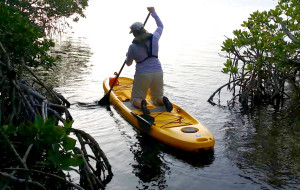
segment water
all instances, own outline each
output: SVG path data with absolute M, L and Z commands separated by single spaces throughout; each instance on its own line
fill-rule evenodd
M 225 105 L 230 96 L 225 92 L 221 95 L 220 106 L 212 106 L 207 101 L 210 95 L 218 88 L 228 81 L 228 76 L 221 73 L 222 64 L 225 60 L 219 56 L 222 42 L 227 37 L 231 37 L 233 30 L 239 28 L 241 23 L 248 18 L 250 13 L 256 10 L 266 10 L 274 7 L 277 2 L 270 0 L 261 1 L 219 0 L 208 1 L 204 0 L 192 0 L 176 2 L 170 0 L 162 1 L 123 1 L 119 0 L 105 1 L 90 0 L 90 5 L 86 12 L 87 18 L 74 25 L 72 30 L 61 40 L 56 50 L 62 60 L 51 77 L 56 90 L 62 93 L 71 103 L 70 111 L 75 121 L 73 127 L 83 130 L 93 136 L 97 141 L 109 160 L 113 170 L 114 176 L 106 189 L 112 190 L 127 189 L 293 189 L 300 188 L 300 160 L 299 127 L 293 123 L 289 123 L 290 119 L 283 113 L 279 114 L 270 108 L 248 114 L 242 114 L 237 110 L 229 110 Z M 128 46 L 133 38 L 129 33 L 129 25 L 137 20 L 143 22 L 147 14 L 145 6 L 154 5 L 165 26 L 164 32 L 160 42 L 160 59 L 163 65 L 165 76 L 165 92 L 169 99 L 182 107 L 208 128 L 215 137 L 214 153 L 210 155 L 192 155 L 171 149 L 148 137 L 140 134 L 113 109 L 109 111 L 100 107 L 85 107 L 78 103 L 93 104 L 103 97 L 102 81 L 120 69 L 123 63 Z M 133 77 L 134 71 L 134 66 L 124 68 L 122 76 Z M 155 28 L 155 22 L 150 18 L 146 27 L 151 33 Z

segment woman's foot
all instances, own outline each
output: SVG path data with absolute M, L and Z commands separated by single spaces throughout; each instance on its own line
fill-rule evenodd
M 163 99 L 163 103 L 167 111 L 170 112 L 173 110 L 173 107 L 171 103 L 168 99 L 168 98 L 164 96 Z

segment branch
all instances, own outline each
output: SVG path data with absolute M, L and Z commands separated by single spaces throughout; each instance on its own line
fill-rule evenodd
M 24 93 L 22 92 L 24 91 L 22 91 L 17 88 L 18 89 L 21 96 L 23 100 L 22 103 L 23 101 L 24 105 L 28 106 L 29 110 L 32 115 L 36 115 L 36 113 L 31 105 L 27 99 Z
M 41 111 L 42 109 L 42 116 L 45 123 L 47 116 L 48 118 L 47 106 L 47 102 L 49 101 L 45 100 L 42 102 Z
M 292 42 L 297 43 L 300 41 L 296 39 L 293 35 L 294 34 L 290 34 L 292 33 L 288 30 L 283 22 L 280 23 L 283 30 L 292 41 Z
M 4 177 L 6 177 L 12 180 L 22 183 L 29 183 L 37 186 L 41 188 L 46 190 L 46 188 L 44 186 L 37 182 L 31 180 L 23 179 L 18 178 L 7 173 L 1 172 L 0 171 L 0 175 Z
M 34 144 L 30 144 L 22 160 L 23 160 L 24 163 L 26 163 L 27 158 L 31 149 L 32 149 L 33 145 Z
M 110 165 L 108 160 L 101 148 L 100 148 L 98 143 L 97 142 L 92 136 L 87 133 L 85 133 L 85 132 L 78 129 L 72 129 L 75 133 L 77 136 L 79 132 L 80 133 L 82 137 L 86 140 L 87 139 L 91 142 L 93 146 L 91 147 L 96 148 L 96 150 L 94 149 L 93 154 L 94 152 L 94 154 L 99 160 L 99 157 L 102 158 L 106 166 L 107 166 L 109 175 L 111 175 L 112 177 L 113 174 L 111 170 L 111 165 Z
M 83 131 L 76 129 L 72 129 L 72 132 L 74 132 L 80 142 L 81 148 L 80 152 L 87 161 L 89 157 L 94 159 L 96 162 L 96 170 L 94 170 L 92 166 L 88 163 L 85 163 L 86 167 L 88 167 L 89 170 L 84 172 L 88 172 L 92 174 L 92 175 L 100 185 L 104 187 L 103 183 L 104 184 L 107 184 L 111 179 L 113 175 L 112 171 L 111 170 L 111 166 L 108 161 L 108 160 L 96 141 L 93 137 Z M 95 156 L 95 157 L 88 155 L 86 150 L 85 145 L 88 145 L 92 151 Z M 101 171 L 103 171 L 103 178 L 101 178 Z M 94 171 L 91 173 L 90 168 Z M 107 173 L 105 176 L 105 171 L 107 171 Z
M 55 115 L 55 117 L 56 117 L 63 123 L 67 122 L 66 121 L 65 119 L 61 117 L 59 113 L 58 113 L 54 110 L 50 108 L 47 109 Z
M 46 99 L 46 98 L 38 93 L 34 90 L 26 85 L 25 85 L 21 83 L 19 84 L 22 89 L 26 91 L 32 95 L 36 98 L 40 100 L 41 101 L 47 100 Z
M 61 103 L 60 99 L 56 96 L 57 95 L 45 85 L 44 84 L 33 72 L 34 71 L 30 71 L 32 70 L 26 66 L 23 67 L 26 68 L 27 71 L 31 73 L 31 75 L 35 77 L 38 82 L 42 87 L 46 89 L 50 96 L 52 97 L 53 101 L 56 101 L 56 103 L 61 104 Z
M 215 102 L 214 104 L 213 97 L 214 97 L 216 93 L 220 92 L 223 87 L 224 89 L 224 87 L 229 85 L 230 84 L 239 80 L 240 79 L 236 79 L 234 80 L 229 82 L 218 88 L 210 97 L 207 101 L 214 106 L 215 105 L 217 104 Z
M 83 188 L 76 184 L 64 179 L 64 178 L 61 177 L 54 174 L 42 172 L 42 171 L 35 170 L 31 170 L 20 168 L 5 168 L 5 170 L 14 170 L 27 171 L 33 173 L 38 173 L 53 177 L 63 181 L 80 190 L 84 190 Z
M 2 43 L 0 41 L 0 50 L 3 52 L 4 56 L 7 66 L 10 71 L 12 70 L 10 62 L 10 60 L 9 56 L 4 47 Z
M 64 106 L 55 104 L 49 103 L 49 106 L 52 108 L 57 108 L 63 110 L 65 112 L 66 120 L 68 121 L 72 121 L 73 119 L 70 113 L 66 107 Z
M 84 166 L 85 169 L 86 167 L 85 171 L 87 179 L 91 186 L 89 187 L 93 189 L 93 185 L 96 185 L 96 183 L 100 184 L 101 187 L 105 187 L 104 186 L 102 183 L 95 175 L 91 170 L 91 167 L 87 161 L 82 150 L 80 150 L 81 152 L 82 157 L 85 168 Z M 92 176 L 92 180 L 91 182 L 90 176 Z
M 4 139 L 11 149 L 19 161 L 23 166 L 25 169 L 28 169 L 26 163 L 20 156 L 12 144 L 8 138 L 3 132 L 4 131 L 0 130 L 0 134 L 2 135 Z M 29 180 L 31 180 L 30 176 L 28 176 Z

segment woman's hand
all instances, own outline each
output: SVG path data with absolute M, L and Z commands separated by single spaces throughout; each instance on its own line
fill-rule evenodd
M 147 7 L 148 11 L 151 13 L 155 12 L 155 8 L 153 7 Z

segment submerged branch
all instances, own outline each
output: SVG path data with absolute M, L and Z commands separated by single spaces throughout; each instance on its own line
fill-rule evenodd
M 229 82 L 218 88 L 210 97 L 207 101 L 214 106 L 214 105 L 218 105 L 213 101 L 213 99 L 215 95 L 215 94 L 220 93 L 221 90 L 225 87 L 231 84 L 232 83 L 233 83 L 239 80 L 240 79 L 236 79 L 234 80 Z
M 92 176 L 94 176 L 91 178 L 95 178 L 97 182 L 98 182 L 96 186 L 99 186 L 103 188 L 105 184 L 107 184 L 112 178 L 113 174 L 111 169 L 111 165 L 109 164 L 108 160 L 96 141 L 93 137 L 83 131 L 76 129 L 72 129 L 79 141 L 81 146 L 81 150 L 79 150 L 84 157 L 86 159 L 83 159 L 89 161 L 89 158 L 93 158 L 96 162 L 96 167 L 91 166 L 91 164 L 87 163 L 85 165 L 87 171 L 83 171 L 86 173 L 90 173 L 86 175 L 88 179 Z M 87 145 L 88 145 L 92 151 L 94 155 L 94 156 L 89 155 L 85 147 Z M 107 174 L 104 174 L 106 170 Z M 102 173 L 103 171 L 103 175 L 102 177 Z

